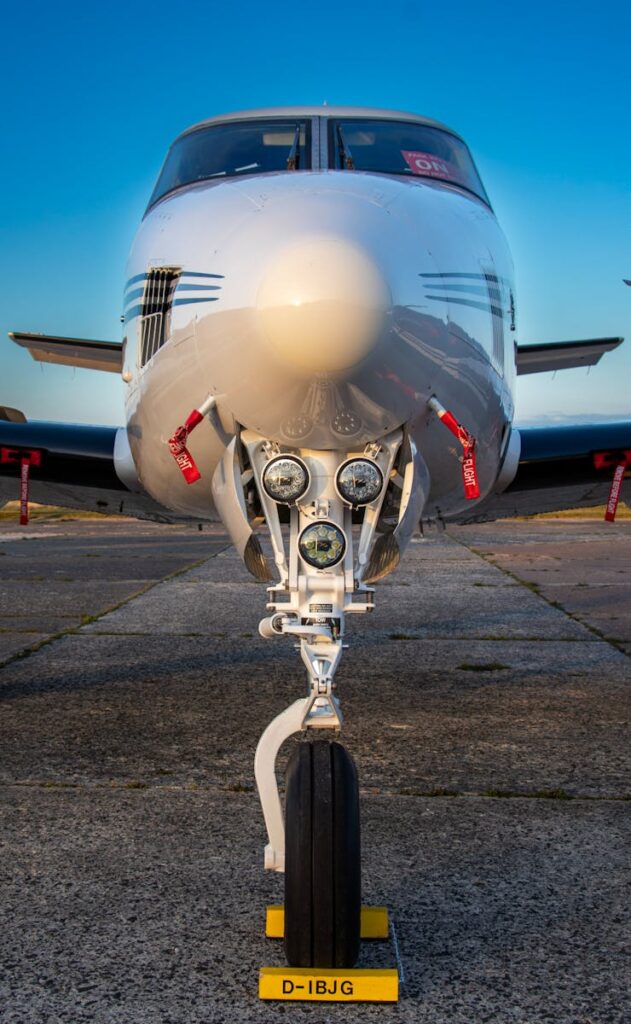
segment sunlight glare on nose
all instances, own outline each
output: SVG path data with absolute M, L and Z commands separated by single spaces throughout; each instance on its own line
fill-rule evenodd
M 371 353 L 377 345 L 384 328 L 384 319 L 391 302 L 388 285 L 373 255 L 351 240 L 336 236 L 311 234 L 298 239 L 281 250 L 267 266 L 258 291 L 256 303 L 262 328 L 267 341 L 275 353 L 291 371 L 306 375 L 316 372 L 340 372 L 351 370 Z

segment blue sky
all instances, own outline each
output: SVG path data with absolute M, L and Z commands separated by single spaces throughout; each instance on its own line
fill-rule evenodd
M 117 340 L 125 261 L 138 222 L 169 143 L 185 126 L 217 113 L 256 106 L 328 102 L 390 107 L 423 113 L 453 126 L 469 143 L 513 252 L 517 275 L 519 340 L 525 343 L 626 334 L 629 342 L 595 368 L 520 379 L 517 412 L 522 421 L 541 416 L 631 416 L 631 291 L 621 281 L 631 277 L 631 133 L 629 129 L 631 5 L 623 0 L 595 3 L 422 2 L 296 2 L 216 4 L 191 0 L 185 5 L 112 0 L 106 4 L 35 1 L 3 10 L 3 102 L 0 207 L 0 402 L 22 408 L 30 418 L 109 423 L 123 421 L 122 386 L 117 376 L 36 364 L 6 339 L 6 330 L 17 329 Z

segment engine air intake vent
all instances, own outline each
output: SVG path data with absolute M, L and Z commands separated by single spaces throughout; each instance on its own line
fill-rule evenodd
M 492 269 L 485 269 L 484 273 L 492 318 L 492 362 L 496 370 L 503 376 L 504 370 L 504 306 L 501 281 Z
M 180 268 L 167 267 L 151 269 L 147 276 L 142 300 L 141 329 L 140 366 L 144 366 L 164 344 L 168 333 L 168 322 L 175 289 L 180 275 Z

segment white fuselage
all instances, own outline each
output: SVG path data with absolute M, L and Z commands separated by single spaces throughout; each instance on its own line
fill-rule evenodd
M 203 476 L 196 485 L 186 485 L 165 443 L 187 414 L 211 393 L 227 440 L 240 428 L 254 431 L 286 450 L 357 450 L 400 427 L 408 430 L 427 465 L 432 483 L 426 512 L 447 517 L 465 507 L 458 444 L 426 406 L 433 394 L 475 437 L 481 498 L 495 485 L 509 436 L 513 414 L 514 360 L 514 293 L 511 256 L 495 217 L 487 204 L 449 183 L 360 172 L 318 170 L 262 175 L 196 184 L 166 197 L 149 211 L 136 235 L 128 267 L 125 364 L 129 440 L 141 483 L 161 504 L 198 517 L 214 518 L 210 488 L 213 471 L 224 450 L 221 438 L 206 422 L 190 437 L 190 449 Z M 140 309 L 136 298 L 149 267 L 180 267 L 166 342 L 144 366 L 140 366 Z

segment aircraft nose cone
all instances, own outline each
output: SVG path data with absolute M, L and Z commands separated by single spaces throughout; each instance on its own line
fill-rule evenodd
M 389 289 L 378 267 L 360 247 L 341 239 L 326 237 L 312 237 L 291 245 L 282 251 L 267 271 L 258 291 L 257 309 L 266 338 L 284 364 L 305 375 L 317 373 L 341 373 L 357 365 L 374 349 L 382 332 L 385 314 L 391 303 Z

